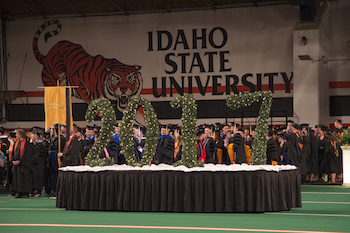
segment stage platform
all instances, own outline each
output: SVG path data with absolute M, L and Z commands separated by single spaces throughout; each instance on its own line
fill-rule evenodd
M 125 211 L 139 211 L 148 212 L 152 211 L 173 212 L 259 212 L 284 211 L 301 206 L 301 194 L 299 172 L 295 166 L 248 165 L 220 165 L 206 164 L 204 168 L 187 168 L 183 166 L 177 167 L 162 164 L 141 167 L 132 167 L 125 165 L 120 165 L 101 167 L 78 166 L 61 168 L 58 177 L 56 207 L 71 210 Z

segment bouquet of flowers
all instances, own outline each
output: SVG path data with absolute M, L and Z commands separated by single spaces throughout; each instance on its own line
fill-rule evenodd
M 337 143 L 341 146 L 349 146 L 350 144 L 350 129 L 348 128 L 345 130 L 337 136 Z

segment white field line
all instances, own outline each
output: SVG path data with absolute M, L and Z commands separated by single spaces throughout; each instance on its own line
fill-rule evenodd
M 317 214 L 301 213 L 288 213 L 272 212 L 266 212 L 263 214 L 268 214 L 283 215 L 287 215 L 304 216 L 314 216 L 331 217 L 350 217 L 350 215 L 331 214 Z
M 301 194 L 323 194 L 338 195 L 349 195 L 350 193 L 348 192 L 301 192 Z
M 310 204 L 308 203 L 315 204 L 350 204 L 350 202 L 325 202 L 311 201 L 302 201 L 302 203 L 305 203 Z
M 230 228 L 225 228 L 203 227 L 185 227 L 163 226 L 144 226 L 122 225 L 94 225 L 72 224 L 16 224 L 2 223 L 0 226 L 17 227 L 15 226 L 34 227 L 66 227 L 89 228 L 113 228 L 136 229 L 152 229 L 175 230 L 196 230 L 219 231 L 227 231 L 260 232 L 283 233 L 339 233 L 337 232 L 314 231 L 309 231 L 287 230 L 283 230 L 261 229 L 252 229 Z

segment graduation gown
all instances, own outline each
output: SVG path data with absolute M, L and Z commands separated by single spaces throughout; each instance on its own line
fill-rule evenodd
M 276 163 L 279 159 L 279 147 L 276 143 L 275 139 L 273 138 L 269 138 L 267 141 L 267 151 L 266 149 L 267 157 L 266 164 L 267 164 L 271 165 L 272 161 L 276 161 Z
M 118 163 L 117 149 L 118 149 L 117 145 L 116 140 L 112 137 L 109 142 L 105 148 L 107 149 L 108 154 L 110 158 L 114 158 L 114 160 L 116 160 L 116 158 Z M 106 154 L 104 150 L 101 153 L 100 158 L 106 158 Z
M 324 136 L 324 132 L 323 134 L 317 137 L 318 151 L 318 163 L 319 169 L 318 173 L 322 174 L 327 172 L 326 163 L 325 149 L 326 139 Z
M 182 141 L 177 141 L 179 142 L 175 142 L 174 147 L 174 160 L 175 162 L 181 160 L 182 154 Z
M 224 145 L 224 143 L 222 139 L 218 140 L 220 141 L 215 142 L 215 164 L 224 164 L 226 162 L 225 155 L 226 151 Z
M 215 142 L 213 138 L 209 137 L 207 137 L 207 138 L 203 140 L 204 148 L 205 146 L 206 156 L 205 163 L 214 163 L 215 159 L 214 157 L 215 147 Z
M 87 138 L 83 140 L 80 141 L 81 150 L 80 153 L 81 151 L 81 155 L 82 157 L 84 161 L 89 151 L 92 147 L 95 142 L 95 137 L 91 137 L 93 138 Z
M 160 137 L 158 142 L 156 154 L 153 158 L 153 159 L 152 163 L 157 164 L 163 163 L 172 165 L 174 159 L 173 155 L 174 151 L 174 140 L 170 135 L 166 135 Z
M 245 140 L 239 133 L 235 133 L 234 136 L 229 139 L 229 144 L 233 143 L 234 152 L 236 153 L 236 157 L 235 162 L 237 164 L 247 163 L 245 153 L 245 143 L 244 145 Z
M 294 165 L 299 168 L 298 169 L 300 173 L 301 174 L 302 174 L 301 169 L 301 152 L 300 148 L 298 144 L 299 143 L 298 138 L 294 133 L 288 133 L 286 136 L 286 144 L 287 154 L 291 165 Z
M 13 155 L 14 155 L 12 161 L 20 161 L 19 165 L 13 166 L 13 174 L 12 187 L 12 191 L 19 193 L 31 193 L 33 190 L 33 145 L 24 139 L 19 142 L 16 142 Z
M 339 145 L 336 144 L 336 142 L 327 141 L 325 144 L 325 155 L 327 167 L 325 169 L 327 173 L 335 173 L 339 174 L 342 173 L 342 150 Z
M 140 138 L 134 137 L 133 141 L 135 153 L 136 159 L 138 162 L 141 161 L 143 153 L 143 151 L 145 147 L 145 138 Z M 139 150 L 139 148 L 142 148 L 142 150 Z
M 71 166 L 76 166 L 80 165 L 79 153 L 80 151 L 80 145 L 75 135 L 72 136 L 66 143 L 64 147 L 63 156 L 61 157 L 62 167 Z
M 42 142 L 38 142 L 33 144 L 34 151 L 33 158 L 33 186 L 34 190 L 37 190 L 41 192 L 42 186 L 43 186 L 43 182 L 44 176 L 43 178 L 44 172 L 43 170 L 46 153 L 45 148 Z
M 312 135 L 309 135 L 304 142 L 304 149 L 302 150 L 305 150 L 306 161 L 307 173 L 314 173 L 314 174 L 318 173 L 319 170 L 318 165 L 318 141 L 316 137 Z

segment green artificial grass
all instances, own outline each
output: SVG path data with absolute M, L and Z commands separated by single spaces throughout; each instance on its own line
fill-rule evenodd
M 245 232 L 249 231 L 248 229 L 269 229 L 278 232 L 282 230 L 312 231 L 345 232 L 350 232 L 350 188 L 345 188 L 341 186 L 311 186 L 302 186 L 302 208 L 295 208 L 290 211 L 265 213 L 173 213 L 149 212 L 70 211 L 54 207 L 57 201 L 46 197 L 23 199 L 8 198 L 8 192 L 2 192 L 0 196 L 0 223 L 49 224 L 72 224 L 95 225 L 150 226 L 200 227 L 217 228 L 232 228 L 247 229 Z M 0 232 L 37 232 L 41 231 L 58 232 L 112 232 L 224 232 L 219 230 L 169 229 L 145 229 L 135 228 L 131 229 L 123 228 L 99 228 L 86 226 L 80 227 L 57 227 L 35 226 L 0 226 Z M 341 204 L 336 204 L 340 202 L 344 202 Z

